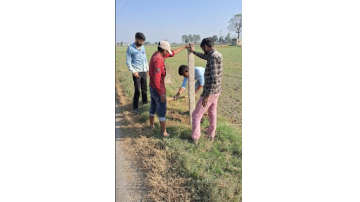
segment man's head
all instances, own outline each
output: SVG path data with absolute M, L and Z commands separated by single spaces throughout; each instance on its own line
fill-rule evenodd
M 163 56 L 167 56 L 166 55 L 168 52 L 171 56 L 172 54 L 171 47 L 169 42 L 165 41 L 160 41 L 158 44 L 158 50 Z
M 137 32 L 135 35 L 135 43 L 137 47 L 138 45 L 138 47 L 142 45 L 143 45 L 143 44 L 146 39 L 144 34 L 140 32 Z
M 200 46 L 202 50 L 203 50 L 205 54 L 207 54 L 214 49 L 214 42 L 212 38 L 210 37 L 206 37 L 208 38 L 204 38 L 201 43 Z
M 189 70 L 188 66 L 184 65 L 182 65 L 180 66 L 178 71 L 180 76 L 183 76 L 188 78 L 189 74 Z

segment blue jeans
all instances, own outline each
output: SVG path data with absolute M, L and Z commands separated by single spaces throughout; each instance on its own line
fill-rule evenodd
M 166 102 L 162 103 L 160 100 L 160 96 L 155 89 L 153 89 L 150 85 L 150 92 L 151 98 L 149 114 L 151 116 L 155 116 L 156 111 L 158 112 L 159 120 L 160 121 L 165 121 L 166 111 Z

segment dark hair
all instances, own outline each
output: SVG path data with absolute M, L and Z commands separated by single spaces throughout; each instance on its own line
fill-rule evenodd
M 203 47 L 206 45 L 206 46 L 210 47 L 214 47 L 214 43 L 213 38 L 209 37 L 205 38 L 204 38 L 201 43 L 200 46 Z
M 160 48 L 160 42 L 159 40 L 158 47 L 158 51 L 162 53 L 164 50 L 165 49 Z
M 181 65 L 178 70 L 180 76 L 183 76 L 186 72 L 190 71 L 189 70 L 188 66 L 184 65 Z
M 140 32 L 138 32 L 135 34 L 135 38 L 137 39 L 144 40 L 145 42 L 146 39 L 144 34 Z
M 165 50 L 163 49 L 162 48 L 158 46 L 158 50 L 159 52 L 163 52 Z M 160 43 L 160 42 L 159 41 L 159 43 Z

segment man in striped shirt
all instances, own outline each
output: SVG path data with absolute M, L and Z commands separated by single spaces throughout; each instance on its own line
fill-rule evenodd
M 223 71 L 222 63 L 223 58 L 221 54 L 214 47 L 214 43 L 213 38 L 209 37 L 203 39 L 200 45 L 204 53 L 195 52 L 195 48 L 193 44 L 189 47 L 189 51 L 191 51 L 197 56 L 202 59 L 207 60 L 204 77 L 205 77 L 205 82 L 201 96 L 197 103 L 196 107 L 192 114 L 192 133 L 191 137 L 194 144 L 198 144 L 198 140 L 201 134 L 200 123 L 202 117 L 206 111 L 208 111 L 209 119 L 210 124 L 207 133 L 207 137 L 211 140 L 213 140 L 215 135 L 217 118 L 217 102 L 222 90 L 221 86 L 221 82 Z

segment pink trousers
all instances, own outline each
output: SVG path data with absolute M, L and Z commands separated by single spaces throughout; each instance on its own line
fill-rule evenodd
M 196 140 L 200 138 L 201 134 L 201 130 L 200 125 L 201 119 L 205 112 L 208 110 L 209 122 L 210 124 L 207 133 L 208 136 L 212 138 L 215 136 L 216 125 L 217 121 L 217 105 L 218 99 L 221 93 L 217 93 L 219 94 L 210 94 L 206 107 L 203 107 L 202 102 L 204 98 L 205 97 L 201 96 L 197 103 L 196 107 L 192 114 L 192 139 Z

